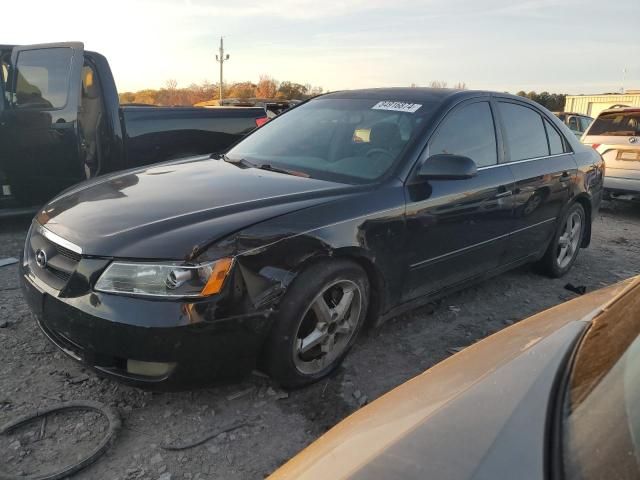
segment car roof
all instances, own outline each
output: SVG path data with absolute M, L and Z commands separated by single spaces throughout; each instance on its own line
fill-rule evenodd
M 328 93 L 320 96 L 324 98 L 353 98 L 407 101 L 431 101 L 440 102 L 454 97 L 459 98 L 471 98 L 481 96 L 497 95 L 511 97 L 518 100 L 529 101 L 525 98 L 503 93 L 478 90 L 466 90 L 443 88 L 409 87 L 392 87 L 390 88 L 381 88 L 359 89 L 339 91 Z
M 579 113 L 575 112 L 563 112 L 553 111 L 554 115 L 569 115 L 580 116 L 585 117 L 592 118 L 592 117 L 586 114 Z
M 491 96 L 503 99 L 510 99 L 525 103 L 539 109 L 545 110 L 541 105 L 527 98 L 514 95 L 508 93 L 482 90 L 467 90 L 444 88 L 410 87 L 392 87 L 388 88 L 381 88 L 359 89 L 339 91 L 327 93 L 313 98 L 312 100 L 331 98 L 340 99 L 360 99 L 398 101 L 421 103 L 435 103 L 440 104 L 451 103 L 465 99 Z
M 640 112 L 640 107 L 621 107 L 617 108 L 612 108 L 604 110 L 600 112 L 599 116 L 603 114 L 610 113 L 617 113 L 624 112 L 622 113 Z

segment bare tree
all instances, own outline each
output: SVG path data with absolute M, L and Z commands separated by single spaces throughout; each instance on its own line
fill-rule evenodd
M 447 82 L 445 81 L 432 81 L 430 82 L 429 83 L 429 87 L 432 88 L 447 88 Z

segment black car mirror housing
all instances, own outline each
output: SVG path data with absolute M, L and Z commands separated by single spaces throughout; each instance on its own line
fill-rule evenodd
M 465 156 L 449 154 L 436 154 L 429 157 L 419 168 L 417 173 L 420 178 L 427 179 L 446 179 L 450 180 L 465 179 L 471 178 L 477 175 L 477 166 L 473 160 Z

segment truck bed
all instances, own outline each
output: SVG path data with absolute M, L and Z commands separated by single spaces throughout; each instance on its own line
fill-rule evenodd
M 211 108 L 189 107 L 129 106 L 125 105 L 120 108 L 121 124 L 125 126 L 124 136 L 126 163 L 128 168 L 191 155 L 212 153 L 224 151 L 258 126 L 257 119 L 263 119 L 267 116 L 263 107 L 217 107 Z

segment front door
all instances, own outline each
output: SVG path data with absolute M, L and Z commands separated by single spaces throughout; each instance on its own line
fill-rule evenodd
M 464 155 L 475 161 L 478 168 L 477 177 L 461 180 L 412 180 L 407 188 L 407 228 L 409 268 L 404 290 L 404 300 L 409 301 L 422 295 L 434 293 L 490 271 L 499 266 L 512 225 L 512 195 L 514 181 L 510 168 L 497 162 L 501 156 L 492 108 L 488 99 L 467 102 L 454 108 L 443 120 L 430 140 L 425 156 L 441 153 Z
M 6 86 L 7 106 L 3 112 L 0 124 L 0 141 L 3 147 L 0 156 L 0 171 L 4 172 L 8 188 L 20 207 L 40 206 L 60 191 L 84 178 L 80 159 L 77 126 L 83 59 L 83 45 L 79 43 L 51 44 L 13 47 Z
M 507 262 L 516 262 L 541 253 L 548 244 L 555 231 L 558 219 L 569 200 L 571 185 L 577 179 L 577 164 L 561 132 L 543 115 L 530 106 L 506 99 L 497 101 L 497 109 L 503 127 L 506 156 L 505 160 L 511 168 L 516 182 L 514 193 L 514 229 L 505 258 Z

